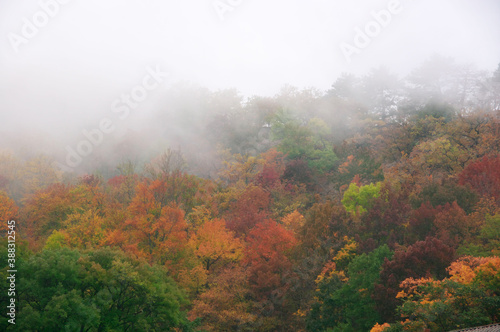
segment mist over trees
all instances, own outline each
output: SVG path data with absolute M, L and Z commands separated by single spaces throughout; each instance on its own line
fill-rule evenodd
M 284 86 L 277 95 L 244 97 L 237 89 L 214 91 L 186 82 L 175 83 L 163 92 L 153 112 L 131 119 L 113 134 L 105 135 L 77 167 L 57 167 L 65 162 L 68 150 L 53 148 L 56 135 L 30 147 L 12 138 L 3 142 L 0 154 L 0 220 L 16 220 L 19 285 L 15 298 L 19 306 L 16 326 L 0 321 L 3 330 L 31 331 L 79 330 L 84 331 L 371 331 L 444 331 L 494 323 L 500 321 L 500 66 L 491 73 L 435 54 L 403 78 L 380 66 L 361 76 L 345 73 L 335 79 L 327 91 Z M 8 278 L 6 242 L 0 256 L 2 278 Z M 5 284 L 0 293 L 1 303 L 9 301 Z M 73 145 L 82 137 L 67 137 L 65 143 Z M 7 235 L 7 223 L 2 223 L 2 235 Z

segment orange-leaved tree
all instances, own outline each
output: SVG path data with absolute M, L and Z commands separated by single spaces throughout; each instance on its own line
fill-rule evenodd
M 234 237 L 234 233 L 226 228 L 224 219 L 214 219 L 206 222 L 193 234 L 189 240 L 189 247 L 193 250 L 195 254 L 203 263 L 206 270 L 209 271 L 214 268 L 215 263 L 233 262 L 237 261 L 242 257 L 243 251 L 243 244 L 241 240 Z
M 260 302 L 262 307 L 261 312 L 264 316 L 272 316 L 285 310 L 284 302 L 285 296 L 291 284 L 290 281 L 293 276 L 292 266 L 292 262 L 289 257 L 292 249 L 296 246 L 298 242 L 291 231 L 286 230 L 285 228 L 274 221 L 269 219 L 256 225 L 249 233 L 247 239 L 247 246 L 245 249 L 245 256 L 243 263 L 247 266 L 249 275 L 248 279 L 255 298 Z
M 18 208 L 15 203 L 7 194 L 0 190 L 0 220 L 2 223 L 0 227 L 0 232 L 3 238 L 8 229 L 8 223 L 6 222 L 13 220 L 17 222 Z
M 128 245 L 123 249 L 131 250 L 138 255 L 145 257 L 151 262 L 162 264 L 172 267 L 180 263 L 187 243 L 187 224 L 184 218 L 184 212 L 174 204 L 165 205 L 168 204 L 163 195 L 165 195 L 167 184 L 161 180 L 155 180 L 151 181 L 146 179 L 139 183 L 136 189 L 136 194 L 128 208 L 130 216 L 126 221 L 123 230 L 127 239 Z M 113 234 L 113 239 L 120 239 L 119 234 Z
M 225 269 L 218 274 L 209 284 L 208 290 L 204 292 L 193 301 L 193 307 L 189 314 L 189 318 L 193 320 L 197 318 L 201 318 L 202 326 L 203 330 L 212 331 L 255 330 L 255 326 L 256 316 L 251 312 L 255 302 L 250 300 L 250 289 L 247 279 L 247 273 L 244 268 L 237 266 L 232 266 Z

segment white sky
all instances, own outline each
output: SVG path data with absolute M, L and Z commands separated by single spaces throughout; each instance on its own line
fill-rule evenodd
M 171 70 L 173 80 L 190 80 L 213 90 L 235 87 L 245 95 L 274 95 L 285 83 L 300 87 L 316 87 L 322 90 L 328 89 L 338 76 L 345 71 L 362 74 L 374 67 L 385 65 L 393 71 L 403 75 L 434 53 L 453 57 L 459 62 L 471 62 L 481 69 L 494 70 L 500 61 L 500 1 L 496 0 L 400 0 L 402 8 L 360 54 L 354 54 L 349 64 L 338 47 L 343 41 L 352 44 L 356 27 L 364 28 L 373 19 L 370 13 L 387 8 L 389 1 L 279 0 L 220 0 L 237 5 L 221 19 L 214 8 L 215 0 L 68 0 L 38 33 L 15 51 L 9 39 L 14 34 L 21 36 L 25 18 L 32 22 L 34 14 L 41 10 L 39 1 L 0 0 L 0 123 L 18 124 L 29 119 L 46 123 L 63 123 L 80 119 L 92 119 L 109 111 L 109 106 L 118 96 L 140 82 L 146 73 L 146 67 L 158 64 Z M 56 0 L 41 0 L 46 4 Z

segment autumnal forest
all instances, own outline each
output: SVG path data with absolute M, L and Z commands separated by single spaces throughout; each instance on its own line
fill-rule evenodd
M 203 146 L 204 154 L 166 145 L 155 156 L 145 158 L 148 145 L 121 144 L 121 162 L 87 160 L 85 172 L 66 173 L 55 167 L 49 153 L 28 156 L 5 150 L 0 153 L 0 215 L 2 234 L 1 279 L 7 279 L 7 220 L 16 220 L 17 303 L 19 307 L 15 326 L 2 319 L 0 329 L 10 331 L 446 331 L 500 322 L 500 66 L 492 75 L 434 56 L 401 79 L 382 66 L 362 77 L 346 74 L 336 80 L 329 91 L 286 87 L 274 97 L 252 97 L 244 102 L 235 90 L 211 92 L 201 88 L 183 86 L 171 95 L 196 96 L 197 104 L 188 98 L 175 100 L 186 117 L 174 119 L 160 112 L 151 121 L 159 133 L 164 123 Z M 0 303 L 8 303 L 6 284 L 2 284 Z

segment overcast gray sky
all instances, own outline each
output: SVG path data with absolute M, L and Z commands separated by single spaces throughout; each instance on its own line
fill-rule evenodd
M 500 61 L 500 0 L 446 0 L 442 1 L 422 0 L 381 1 L 287 0 L 187 0 L 181 1 L 159 0 L 32 0 L 16 1 L 0 0 L 0 123 L 16 126 L 35 121 L 41 125 L 53 123 L 59 124 L 58 130 L 74 130 L 66 123 L 91 121 L 108 112 L 114 100 L 140 82 L 147 73 L 147 67 L 159 65 L 171 72 L 168 81 L 189 80 L 214 90 L 235 87 L 245 95 L 274 95 L 285 83 L 300 87 L 315 87 L 326 91 L 342 72 L 365 73 L 371 68 L 385 65 L 394 72 L 403 75 L 434 53 L 453 57 L 459 62 L 474 63 L 479 69 L 494 70 Z M 358 47 L 358 52 L 351 54 L 349 63 L 340 46 L 344 43 L 355 47 L 356 31 L 373 28 L 368 46 Z M 373 12 L 380 13 L 393 7 L 397 8 L 379 29 L 375 26 Z M 161 95 L 162 85 L 142 107 L 155 108 L 155 96 Z M 34 33 L 31 24 L 39 25 Z

